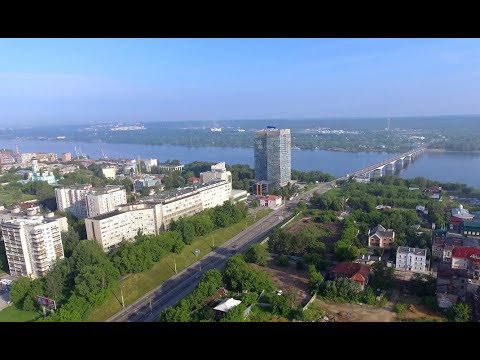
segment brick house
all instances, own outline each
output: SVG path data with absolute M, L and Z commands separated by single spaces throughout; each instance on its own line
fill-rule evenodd
M 359 284 L 363 291 L 368 283 L 370 271 L 370 266 L 363 264 L 352 262 L 341 262 L 336 265 L 330 272 L 331 277 L 335 279 L 342 277 L 348 278 L 354 281 Z
M 382 225 L 378 225 L 373 229 L 368 231 L 368 246 L 371 247 L 389 248 L 393 245 L 395 237 L 395 232 L 391 229 L 385 229 Z

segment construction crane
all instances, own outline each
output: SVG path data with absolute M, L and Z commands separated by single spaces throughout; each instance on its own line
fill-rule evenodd
M 103 152 L 103 148 L 101 148 L 102 159 L 105 160 L 109 159 L 108 158 L 104 151 Z
M 79 158 L 79 154 L 76 146 L 74 146 L 75 155 L 78 160 Z

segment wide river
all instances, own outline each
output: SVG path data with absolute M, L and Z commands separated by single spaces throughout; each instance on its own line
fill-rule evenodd
M 77 143 L 62 141 L 18 140 L 0 140 L 0 148 L 14 149 L 17 142 L 21 152 L 54 152 L 60 154 L 64 152 L 71 152 L 74 156 L 74 147 L 80 148 L 83 153 L 95 159 L 100 158 L 102 149 L 109 158 L 157 158 L 161 161 L 172 159 L 177 159 L 184 163 L 196 161 L 224 161 L 229 164 L 247 164 L 253 167 L 253 148 L 231 148 L 205 147 L 193 148 L 180 146 L 127 144 L 93 143 Z M 408 178 L 420 176 L 445 182 L 461 182 L 480 189 L 480 153 L 424 153 L 400 173 L 401 177 Z M 374 152 L 361 152 L 355 153 L 330 151 L 292 150 L 292 169 L 304 171 L 318 170 L 326 172 L 338 177 L 394 156 L 393 154 Z

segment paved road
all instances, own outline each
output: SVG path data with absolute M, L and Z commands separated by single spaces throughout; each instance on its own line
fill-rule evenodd
M 296 206 L 300 200 L 307 200 L 315 190 L 322 194 L 333 187 L 334 181 L 331 182 L 319 184 L 310 190 L 300 195 L 277 210 L 269 214 L 217 248 L 192 265 L 168 280 L 158 287 L 154 289 L 132 304 L 107 320 L 113 322 L 146 322 L 155 321 L 164 309 L 175 304 L 193 291 L 198 283 L 202 275 L 206 270 L 214 268 L 223 268 L 227 259 L 237 253 L 244 251 L 254 243 L 258 242 L 266 238 L 272 230 L 286 218 L 292 216 Z

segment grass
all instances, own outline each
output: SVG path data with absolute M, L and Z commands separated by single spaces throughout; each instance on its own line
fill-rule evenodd
M 342 193 L 343 191 L 341 187 L 336 187 L 338 188 L 333 188 L 327 191 L 326 194 L 328 194 L 332 195 L 336 197 L 339 197 Z
M 245 229 L 246 221 L 241 222 L 230 226 L 226 228 L 218 229 L 207 235 L 196 238 L 192 244 L 186 246 L 179 255 L 171 253 L 157 263 L 149 271 L 131 275 L 120 281 L 114 288 L 103 304 L 93 310 L 87 320 L 90 321 L 104 321 L 122 309 L 120 298 L 120 290 L 123 286 L 123 294 L 126 307 L 131 304 L 149 291 L 155 288 L 175 274 L 174 269 L 174 258 L 176 263 L 177 272 L 181 271 L 194 263 L 200 258 L 212 251 L 212 238 L 216 248 L 221 245 Z M 272 211 L 269 208 L 258 212 L 256 216 L 257 221 Z M 255 222 L 251 216 L 247 220 L 248 227 Z M 201 252 L 198 258 L 194 254 L 195 249 L 199 249 Z
M 29 200 L 35 199 L 35 196 L 26 194 L 24 194 L 19 190 L 12 191 L 11 189 L 9 190 L 5 190 L 0 187 L 0 204 L 2 203 L 8 206 L 12 204 Z
M 0 322 L 30 322 L 35 320 L 41 316 L 40 312 L 34 311 L 26 311 L 17 309 L 13 304 L 0 312 Z

